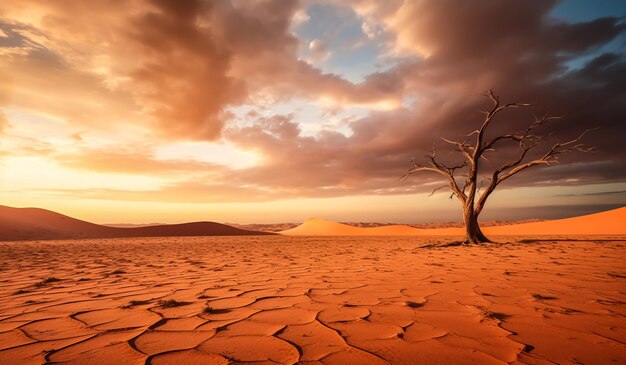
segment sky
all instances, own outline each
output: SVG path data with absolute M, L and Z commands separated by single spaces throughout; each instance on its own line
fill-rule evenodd
M 428 196 L 442 182 L 437 175 L 425 173 L 401 181 L 411 158 L 422 159 L 433 142 L 443 137 L 457 139 L 477 128 L 490 104 L 481 92 L 491 89 L 505 102 L 529 102 L 534 106 L 506 112 L 494 122 L 492 134 L 523 129 L 540 114 L 563 115 L 561 119 L 545 127 L 546 144 L 568 140 L 587 128 L 599 128 L 585 137 L 585 144 L 596 147 L 597 153 L 564 155 L 559 163 L 526 172 L 505 182 L 486 204 L 483 219 L 557 218 L 604 210 L 626 205 L 626 154 L 623 146 L 626 129 L 626 2 L 615 0 L 412 1 L 336 0 L 305 1 L 279 0 L 91 0 L 10 0 L 0 2 L 0 205 L 44 208 L 99 223 L 167 223 L 204 220 L 241 223 L 298 222 L 313 216 L 336 220 L 411 223 L 460 220 L 460 205 L 443 190 Z M 484 171 L 517 155 L 518 146 L 503 144 L 489 154 Z M 440 154 L 451 161 L 459 156 L 441 146 Z

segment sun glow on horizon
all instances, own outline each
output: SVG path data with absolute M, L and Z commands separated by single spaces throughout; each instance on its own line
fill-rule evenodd
M 309 1 L 293 3 L 245 1 L 207 3 L 202 0 L 180 3 L 137 0 L 124 12 L 118 4 L 97 0 L 68 9 L 66 2 L 25 1 L 0 3 L 0 167 L 0 197 L 5 205 L 38 206 L 102 223 L 178 222 L 201 219 L 238 222 L 293 222 L 315 215 L 337 220 L 416 222 L 427 218 L 457 220 L 459 208 L 442 192 L 427 200 L 424 196 L 442 183 L 433 173 L 398 182 L 412 158 L 421 158 L 441 136 L 463 136 L 479 126 L 481 110 L 488 106 L 480 92 L 494 88 L 505 101 L 532 102 L 537 106 L 528 111 L 515 110 L 497 122 L 496 128 L 518 130 L 547 109 L 568 118 L 549 127 L 553 137 L 567 139 L 574 131 L 601 127 L 584 138 L 598 149 L 595 154 L 563 156 L 561 162 L 510 180 L 489 205 L 506 217 L 528 217 L 536 206 L 538 216 L 568 215 L 574 205 L 586 211 L 626 203 L 622 136 L 624 132 L 623 84 L 626 65 L 624 18 L 626 9 L 611 2 L 595 7 L 571 0 L 546 4 L 520 3 L 518 12 L 510 12 L 505 4 L 481 6 L 440 2 Z M 518 145 L 502 143 L 484 164 L 504 163 L 518 154 Z M 439 156 L 456 162 L 454 154 L 437 145 Z

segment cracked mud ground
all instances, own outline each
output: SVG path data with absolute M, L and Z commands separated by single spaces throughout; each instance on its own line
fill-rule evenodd
M 547 363 L 626 364 L 626 242 L 613 240 L 519 242 L 473 247 L 419 248 L 447 238 L 327 237 L 219 237 L 124 239 L 0 243 L 0 364 L 289 364 L 458 364 Z

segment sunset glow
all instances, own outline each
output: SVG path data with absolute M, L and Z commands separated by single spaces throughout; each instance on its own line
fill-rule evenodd
M 0 195 L 3 205 L 40 207 L 100 223 L 166 223 L 199 220 L 246 223 L 299 222 L 313 215 L 341 221 L 427 222 L 461 219 L 457 204 L 443 191 L 427 198 L 428 193 L 440 183 L 437 176 L 427 174 L 399 182 L 411 157 L 420 157 L 440 135 L 455 138 L 477 127 L 486 104 L 481 92 L 492 87 L 506 99 L 535 103 L 533 110 L 513 113 L 497 123 L 514 129 L 546 111 L 567 116 L 550 130 L 568 139 L 581 129 L 600 127 L 586 142 L 597 147 L 597 154 L 564 156 L 560 165 L 542 168 L 510 181 L 490 201 L 484 217 L 494 219 L 556 218 L 610 209 L 626 204 L 625 108 L 624 3 L 610 0 L 594 7 L 575 0 L 515 2 L 514 10 L 503 10 L 504 2 L 480 7 L 466 2 L 428 1 L 183 1 L 26 1 L 4 1 L 0 7 Z M 510 150 L 502 149 L 492 159 L 507 158 Z
M 47 365 L 317 364 L 322 365 L 626 364 L 626 148 L 626 0 L 3 0 L 0 7 L 0 364 Z

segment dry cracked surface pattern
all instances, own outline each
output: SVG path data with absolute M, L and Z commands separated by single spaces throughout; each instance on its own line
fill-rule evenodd
M 626 242 L 615 239 L 550 240 L 467 247 L 431 247 L 447 238 L 383 237 L 204 237 L 21 242 L 0 243 L 0 364 L 335 364 L 551 364 L 626 364 Z

